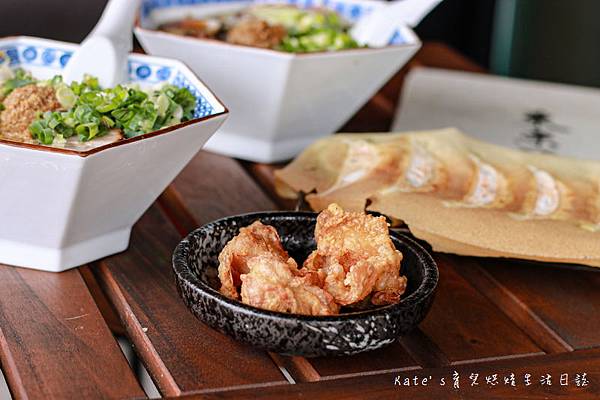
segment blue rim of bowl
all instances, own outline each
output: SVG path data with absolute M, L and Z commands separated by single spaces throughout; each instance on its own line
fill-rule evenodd
M 408 296 L 398 303 L 367 310 L 350 312 L 328 316 L 314 316 L 299 314 L 277 312 L 263 309 L 244 304 L 240 301 L 228 298 L 207 284 L 199 280 L 187 265 L 186 255 L 190 241 L 197 233 L 210 227 L 227 221 L 242 218 L 255 217 L 259 219 L 269 217 L 287 217 L 291 219 L 299 217 L 317 218 L 318 213 L 305 211 L 267 211 L 241 214 L 222 218 L 206 224 L 189 233 L 175 248 L 172 258 L 172 264 L 175 275 L 187 285 L 214 301 L 227 304 L 235 311 L 254 316 L 258 315 L 269 319 L 293 322 L 298 321 L 311 322 L 315 321 L 330 322 L 343 322 L 369 318 L 375 316 L 384 316 L 394 311 L 415 306 L 433 295 L 437 286 L 439 275 L 437 265 L 430 253 L 414 240 L 407 236 L 398 232 L 390 231 L 390 235 L 405 244 L 412 250 L 425 268 L 423 280 L 419 286 Z

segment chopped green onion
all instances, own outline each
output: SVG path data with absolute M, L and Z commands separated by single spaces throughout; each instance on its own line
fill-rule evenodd
M 57 99 L 63 108 L 68 109 L 72 108 L 76 104 L 77 97 L 74 93 L 68 86 L 64 85 L 60 85 L 56 90 L 55 94 Z
M 15 89 L 31 84 L 36 83 L 36 81 L 29 73 L 22 69 L 19 68 L 13 71 L 13 75 L 7 79 L 3 80 L 2 85 L 0 88 L 0 100 L 4 99 L 7 96 Z
M 286 28 L 287 33 L 278 49 L 289 52 L 306 52 L 325 51 L 356 48 L 361 46 L 348 34 L 349 25 L 333 11 L 304 9 L 290 6 L 267 6 L 252 7 L 249 13 L 271 25 L 281 25 Z
M 136 87 L 119 85 L 111 89 L 100 89 L 96 78 L 86 77 L 82 83 L 75 82 L 68 86 L 58 82 L 56 92 L 57 100 L 68 110 L 44 113 L 29 128 L 33 137 L 45 144 L 53 144 L 53 138 L 60 136 L 64 139 L 77 135 L 80 140 L 85 142 L 104 135 L 112 129 L 121 129 L 126 137 L 132 137 L 151 132 L 192 118 L 196 102 L 195 98 L 188 89 L 167 85 L 147 93 Z

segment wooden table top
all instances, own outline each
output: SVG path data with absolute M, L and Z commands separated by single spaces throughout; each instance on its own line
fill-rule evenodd
M 244 346 L 202 324 L 188 311 L 176 292 L 171 270 L 171 253 L 183 235 L 200 225 L 220 217 L 244 212 L 290 208 L 290 203 L 277 198 L 272 189 L 272 173 L 276 166 L 247 163 L 201 151 L 134 227 L 129 250 L 86 266 L 58 274 L 0 266 L 0 362 L 14 398 L 145 398 L 145 394 L 117 344 L 114 333 L 127 336 L 163 396 L 203 398 L 345 398 L 378 399 L 403 397 L 470 398 L 600 398 L 600 273 L 593 269 L 435 254 L 441 275 L 433 308 L 420 327 L 387 348 L 351 357 L 310 359 L 283 356 Z M 484 71 L 442 44 L 426 43 L 413 61 L 389 82 L 345 127 L 345 131 L 385 131 L 389 128 L 406 70 L 423 65 L 480 72 Z

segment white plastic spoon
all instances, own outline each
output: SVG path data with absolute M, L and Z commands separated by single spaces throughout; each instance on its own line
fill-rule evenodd
M 350 31 L 351 36 L 359 43 L 368 45 L 370 47 L 382 47 L 388 45 L 400 22 L 402 22 L 412 27 L 418 24 L 441 0 L 396 0 L 388 3 L 383 3 L 371 13 L 359 19 L 354 25 Z
M 127 80 L 127 60 L 128 54 L 132 49 L 132 32 L 135 15 L 139 7 L 140 0 L 109 0 L 98 23 L 74 53 L 65 68 L 63 75 L 64 82 L 80 81 L 86 75 L 96 76 L 103 87 L 112 87 Z

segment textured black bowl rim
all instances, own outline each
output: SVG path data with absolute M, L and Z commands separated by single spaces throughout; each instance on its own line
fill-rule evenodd
M 278 312 L 262 309 L 245 304 L 240 301 L 231 299 L 223 295 L 218 291 L 198 279 L 188 266 L 185 258 L 184 249 L 189 246 L 190 239 L 197 233 L 214 225 L 233 220 L 252 217 L 256 220 L 267 218 L 279 217 L 285 219 L 308 217 L 316 218 L 318 213 L 306 211 L 266 211 L 241 214 L 222 218 L 208 223 L 189 233 L 175 248 L 172 259 L 174 273 L 182 280 L 203 296 L 224 304 L 234 311 L 253 316 L 257 316 L 273 320 L 288 321 L 303 321 L 308 322 L 315 321 L 332 322 L 336 321 L 343 322 L 364 319 L 374 316 L 383 316 L 404 308 L 410 308 L 424 301 L 434 294 L 439 276 L 437 265 L 430 253 L 414 240 L 406 235 L 390 230 L 390 235 L 401 241 L 416 253 L 418 262 L 424 270 L 423 280 L 416 290 L 398 303 L 367 310 L 351 312 L 346 312 L 342 314 L 327 316 L 314 316 L 299 314 Z

